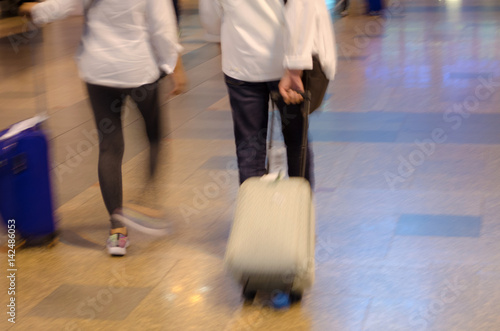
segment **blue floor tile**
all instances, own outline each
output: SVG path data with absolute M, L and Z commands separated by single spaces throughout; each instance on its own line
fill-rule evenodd
M 364 61 L 369 57 L 367 56 L 339 56 L 338 59 L 340 61 Z
M 191 69 L 219 55 L 220 55 L 220 49 L 218 45 L 214 43 L 210 43 L 212 44 L 207 44 L 182 56 L 183 65 L 186 71 Z
M 352 130 L 348 131 L 336 130 L 313 130 L 311 134 L 313 141 L 322 142 L 335 142 L 333 141 L 342 142 L 356 142 L 379 143 L 383 142 L 388 143 L 395 142 L 398 135 L 398 131 L 360 131 Z
M 396 235 L 417 236 L 430 236 L 453 237 L 479 237 L 481 225 L 481 217 L 469 216 L 443 215 L 423 215 L 405 214 L 400 217 L 396 227 Z
M 427 13 L 448 12 L 452 10 L 448 7 L 440 6 L 441 7 L 433 6 L 409 6 L 405 8 L 405 13 Z M 500 6 L 467 6 L 465 5 L 458 8 L 462 12 L 495 12 L 500 11 Z
M 451 79 L 476 79 L 480 77 L 482 77 L 486 78 L 492 75 L 493 73 L 480 72 L 478 73 L 469 73 L 457 72 L 454 72 L 450 73 L 448 78 Z
M 172 139 L 188 139 L 211 140 L 234 140 L 234 135 L 232 130 L 223 130 L 219 128 L 202 128 L 184 127 L 171 133 L 169 136 Z

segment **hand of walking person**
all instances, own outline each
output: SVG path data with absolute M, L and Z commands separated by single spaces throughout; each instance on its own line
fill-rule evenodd
M 25 2 L 19 7 L 18 11 L 18 15 L 21 16 L 26 16 L 30 17 L 32 8 L 38 4 L 37 2 Z
M 299 92 L 304 92 L 304 89 L 301 77 L 302 75 L 302 70 L 287 70 L 281 80 L 279 84 L 279 90 L 286 104 L 298 104 L 302 102 L 303 98 Z
M 173 83 L 174 83 L 174 87 L 171 93 L 173 95 L 178 95 L 183 93 L 186 92 L 187 88 L 187 79 L 185 71 L 182 62 L 181 58 L 180 56 L 176 67 L 172 75 Z
M 171 93 L 173 95 L 178 95 L 183 93 L 186 92 L 187 88 L 187 80 L 184 69 L 180 69 L 182 70 L 177 70 L 173 72 L 172 76 L 174 84 L 174 87 Z

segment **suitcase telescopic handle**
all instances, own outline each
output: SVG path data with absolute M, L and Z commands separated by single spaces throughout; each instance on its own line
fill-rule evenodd
M 272 101 L 276 104 L 281 100 L 283 100 L 283 98 L 280 92 L 278 91 L 271 91 L 271 97 Z M 311 97 L 311 93 L 310 91 L 300 92 L 296 92 L 302 96 L 304 100 L 306 100 L 310 101 Z
M 308 89 L 304 92 L 297 92 L 302 96 L 304 100 L 302 104 L 303 126 L 302 134 L 301 155 L 301 159 L 300 176 L 305 177 L 306 166 L 307 148 L 307 142 L 309 123 L 308 124 L 310 110 L 311 100 L 311 93 Z M 273 106 L 273 111 L 279 102 L 283 101 L 282 95 L 277 91 L 272 91 L 270 93 Z M 273 137 L 274 115 L 274 111 L 271 116 L 270 137 L 269 150 L 271 150 Z M 267 165 L 267 169 L 269 172 L 269 153 L 268 152 Z

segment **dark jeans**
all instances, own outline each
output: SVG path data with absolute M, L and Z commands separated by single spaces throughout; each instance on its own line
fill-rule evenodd
M 225 79 L 228 90 L 233 119 L 240 184 L 250 177 L 266 175 L 266 145 L 268 122 L 270 92 L 278 90 L 279 81 L 263 82 L 247 82 L 235 79 L 225 75 Z M 302 136 L 304 119 L 301 113 L 301 105 L 286 105 L 282 100 L 277 104 L 281 117 L 282 131 L 287 152 L 288 175 L 291 177 L 300 176 Z M 305 173 L 305 177 L 313 186 L 313 156 L 308 142 Z

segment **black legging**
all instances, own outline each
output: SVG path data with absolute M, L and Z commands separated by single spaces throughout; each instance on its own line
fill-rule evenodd
M 134 88 L 117 88 L 95 85 L 87 83 L 88 92 L 100 140 L 99 149 L 98 174 L 102 196 L 107 209 L 110 215 L 118 208 L 122 207 L 123 200 L 122 185 L 122 176 L 121 169 L 124 150 L 124 143 L 121 117 L 123 105 L 126 97 L 130 96 L 137 106 L 145 122 L 146 131 L 150 146 L 150 155 L 149 176 L 152 180 L 156 171 L 161 137 L 160 126 L 160 115 L 158 97 L 158 83 L 157 82 Z

